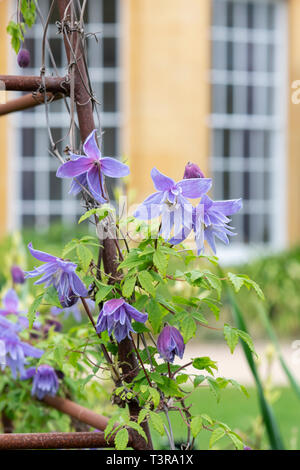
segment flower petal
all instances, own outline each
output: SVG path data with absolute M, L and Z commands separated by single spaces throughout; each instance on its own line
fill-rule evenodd
M 9 312 L 13 313 L 17 313 L 18 309 L 19 300 L 17 295 L 15 291 L 13 289 L 9 289 L 7 293 L 5 295 L 3 300 L 3 304 L 7 310 Z
M 81 156 L 75 160 L 70 160 L 66 162 L 59 167 L 57 171 L 56 176 L 60 178 L 72 178 L 87 172 L 91 167 L 93 164 L 93 159 L 83 156 Z
M 100 185 L 99 172 L 99 170 L 97 166 L 93 166 L 87 174 L 86 173 L 88 187 L 93 196 L 98 202 L 103 203 L 107 202 L 102 193 L 102 189 Z M 103 181 L 102 172 L 101 174 L 102 181 Z M 103 188 L 103 183 L 102 186 Z
M 182 192 L 182 195 L 189 198 L 198 198 L 202 196 L 210 189 L 212 184 L 212 180 L 209 178 L 194 178 L 192 179 L 184 179 L 177 183 L 176 186 L 177 187 L 181 188 Z
M 128 303 L 125 303 L 125 309 L 128 315 L 129 315 L 135 320 L 138 322 L 144 323 L 146 322 L 148 318 L 148 314 L 146 312 L 145 314 L 139 311 Z
M 116 159 L 108 157 L 105 157 L 101 159 L 101 169 L 104 174 L 104 175 L 115 178 L 118 178 L 126 176 L 130 173 L 129 167 Z
M 56 260 L 56 257 L 45 252 L 37 250 L 34 249 L 31 242 L 28 244 L 28 248 L 32 256 L 34 257 L 40 261 L 45 262 L 52 262 Z
M 69 276 L 70 283 L 72 291 L 77 295 L 81 297 L 86 297 L 88 294 L 87 290 L 80 278 L 75 273 L 71 273 Z
M 96 129 L 89 134 L 89 135 L 86 139 L 83 145 L 83 149 L 86 155 L 91 158 L 94 159 L 100 160 L 101 156 L 101 153 L 96 141 Z
M 103 306 L 103 314 L 106 315 L 111 315 L 119 308 L 125 303 L 125 300 L 121 298 L 116 298 L 118 299 L 112 299 L 108 301 L 105 302 Z
M 166 176 L 154 167 L 151 171 L 151 177 L 153 181 L 155 188 L 159 191 L 167 191 L 171 189 L 175 184 L 174 180 Z
M 242 207 L 243 206 L 242 199 L 232 199 L 234 200 L 214 201 L 213 204 L 213 210 L 217 210 L 223 214 L 226 215 L 231 215 L 239 211 Z

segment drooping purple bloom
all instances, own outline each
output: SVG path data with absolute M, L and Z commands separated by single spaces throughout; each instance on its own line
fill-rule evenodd
M 205 177 L 198 165 L 190 162 L 189 161 L 185 168 L 183 179 L 200 178 L 205 178 Z
M 243 450 L 249 451 L 250 450 L 254 450 L 252 448 L 248 446 L 244 446 Z
M 208 241 L 207 242 L 215 254 L 216 250 L 215 238 L 217 238 L 226 244 L 229 244 L 229 240 L 228 236 L 233 236 L 237 234 L 232 231 L 234 230 L 229 224 L 231 220 L 228 216 L 232 215 L 239 211 L 242 207 L 242 200 L 240 199 L 219 201 L 214 201 L 205 194 L 197 207 L 193 208 L 193 218 L 192 227 L 184 227 L 179 234 L 173 237 L 170 241 L 173 244 L 177 244 L 185 240 L 189 235 L 192 229 L 194 231 L 198 254 L 201 254 L 204 250 L 204 241 Z
M 16 293 L 13 289 L 9 289 L 5 295 L 3 299 L 3 303 L 4 309 L 0 309 L 0 315 L 4 315 L 4 316 L 12 314 L 17 315 L 20 313 L 19 310 L 19 301 L 18 297 Z
M 12 374 L 15 379 L 17 378 L 18 371 L 22 377 L 25 371 L 24 366 L 26 362 L 26 357 L 40 358 L 45 352 L 34 347 L 29 344 L 22 341 L 20 339 L 16 333 L 10 329 L 0 329 L 0 339 L 4 342 L 5 346 L 6 356 L 6 364 L 11 370 Z
M 59 383 L 57 375 L 55 371 L 51 366 L 42 364 L 37 369 L 33 367 L 30 368 L 25 371 L 22 377 L 23 380 L 25 380 L 33 377 L 33 383 L 31 393 L 32 396 L 36 396 L 41 401 L 46 395 L 55 396 L 57 393 L 59 387 Z
M 117 342 L 120 343 L 124 338 L 129 337 L 130 339 L 130 332 L 135 332 L 131 324 L 131 320 L 143 323 L 147 322 L 148 315 L 140 312 L 121 298 L 113 299 L 105 302 L 98 318 L 96 327 L 98 334 L 107 330 L 110 336 L 114 332 Z
M 157 192 L 149 196 L 138 208 L 134 215 L 138 218 L 143 220 L 147 220 L 155 218 L 161 215 L 161 234 L 164 239 L 168 240 L 174 227 L 174 234 L 179 233 L 182 228 L 185 227 L 192 229 L 192 216 L 193 208 L 187 198 L 199 198 L 205 194 L 211 187 L 211 179 L 205 178 L 199 178 L 183 179 L 177 183 L 172 179 L 164 175 L 154 167 L 151 172 L 152 179 Z
M 23 48 L 18 52 L 17 59 L 18 65 L 22 68 L 27 68 L 30 62 L 30 53 L 27 49 Z
M 83 147 L 85 154 L 85 156 L 70 153 L 71 159 L 60 166 L 57 171 L 57 177 L 64 178 L 75 178 L 72 183 L 70 190 L 74 195 L 82 190 L 79 181 L 83 186 L 87 186 L 92 195 L 98 202 L 102 203 L 107 202 L 103 193 L 103 174 L 109 177 L 118 178 L 129 175 L 129 170 L 128 166 L 113 158 L 107 157 L 102 157 L 95 138 L 96 130 L 94 129 L 84 142 Z
M 183 338 L 181 334 L 178 329 L 172 326 L 166 325 L 161 332 L 158 337 L 157 344 L 157 349 L 159 353 L 164 360 L 168 362 L 173 362 L 176 355 L 182 358 L 184 353 L 185 347 Z
M 14 284 L 23 284 L 25 281 L 25 276 L 23 271 L 19 266 L 15 265 L 11 267 L 11 273 L 12 279 Z
M 59 299 L 65 299 L 66 302 L 71 300 L 70 293 L 74 294 L 79 297 L 86 297 L 88 294 L 87 290 L 82 282 L 75 272 L 77 265 L 71 262 L 62 259 L 41 251 L 33 249 L 32 243 L 29 243 L 28 247 L 32 256 L 33 256 L 40 261 L 44 262 L 45 264 L 36 268 L 32 271 L 26 273 L 26 278 L 33 278 L 38 276 L 42 276 L 35 284 L 37 285 L 45 283 L 46 288 L 53 284 L 58 293 Z

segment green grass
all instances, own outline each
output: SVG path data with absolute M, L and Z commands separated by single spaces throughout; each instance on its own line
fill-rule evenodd
M 222 392 L 222 398 L 217 404 L 215 398 L 209 390 L 203 388 L 193 393 L 187 402 L 193 403 L 192 414 L 196 414 L 205 413 L 212 417 L 229 425 L 232 429 L 240 434 L 245 433 L 248 437 L 245 442 L 252 444 L 253 440 L 253 425 L 259 414 L 256 392 L 254 388 L 248 388 L 249 398 L 234 389 L 227 389 Z M 300 449 L 300 402 L 290 388 L 280 388 L 280 396 L 274 405 L 274 410 L 287 449 Z M 186 438 L 186 428 L 180 416 L 175 412 L 171 412 L 171 419 L 175 437 L 175 441 L 184 442 Z M 196 440 L 196 449 L 208 449 L 209 445 L 210 431 L 202 430 Z M 167 443 L 157 432 L 152 430 L 152 435 L 155 449 L 162 449 Z M 229 439 L 225 437 L 218 442 L 216 448 L 232 448 Z M 262 448 L 268 449 L 268 443 L 264 434 Z

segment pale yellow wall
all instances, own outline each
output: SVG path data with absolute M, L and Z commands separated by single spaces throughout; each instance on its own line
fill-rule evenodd
M 207 174 L 208 168 L 208 137 L 207 118 L 210 112 L 210 105 L 208 73 L 210 66 L 210 51 L 209 34 L 211 1 L 205 0 L 133 0 L 123 0 L 123 16 L 126 29 L 124 33 L 123 52 L 125 72 L 125 83 L 123 93 L 125 123 L 123 137 L 124 152 L 130 158 L 131 168 L 130 187 L 138 191 L 135 198 L 136 202 L 154 190 L 150 175 L 150 171 L 153 166 L 177 180 L 182 178 L 185 164 L 189 161 L 197 163 Z
M 287 163 L 288 213 L 288 219 L 289 223 L 288 230 L 289 234 L 288 238 L 290 243 L 300 242 L 300 104 L 293 104 L 289 98 L 289 114 L 288 137 L 288 159 Z M 300 0 L 289 0 L 289 84 L 296 80 L 300 80 Z M 290 89 L 290 93 L 294 90 Z
M 0 169 L 1 167 L 0 176 L 0 237 L 5 233 L 7 225 L 7 169 L 8 147 L 7 143 L 8 123 L 8 119 L 5 117 L 0 117 Z M 0 3 L 0 74 L 6 74 L 8 67 L 7 60 L 8 52 L 7 54 L 8 44 L 6 30 L 8 13 L 7 15 L 8 5 L 8 0 L 2 0 Z M 0 94 L 0 99 L 3 100 L 3 90 Z

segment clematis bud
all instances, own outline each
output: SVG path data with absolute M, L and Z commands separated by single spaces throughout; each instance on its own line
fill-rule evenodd
M 30 52 L 26 49 L 20 49 L 20 50 L 17 56 L 17 60 L 18 64 L 21 68 L 27 68 L 30 62 Z
M 168 362 L 173 362 L 176 355 L 182 358 L 184 353 L 185 347 L 183 338 L 181 334 L 177 328 L 168 325 L 163 328 L 160 334 L 157 341 L 157 348 L 162 358 Z
M 12 279 L 14 284 L 23 284 L 25 281 L 25 277 L 24 273 L 20 267 L 18 266 L 12 266 L 11 269 L 11 273 Z
M 185 168 L 183 179 L 199 178 L 203 178 L 205 177 L 198 165 L 190 162 L 189 161 Z
M 243 450 L 254 450 L 252 448 L 248 446 L 244 446 Z

